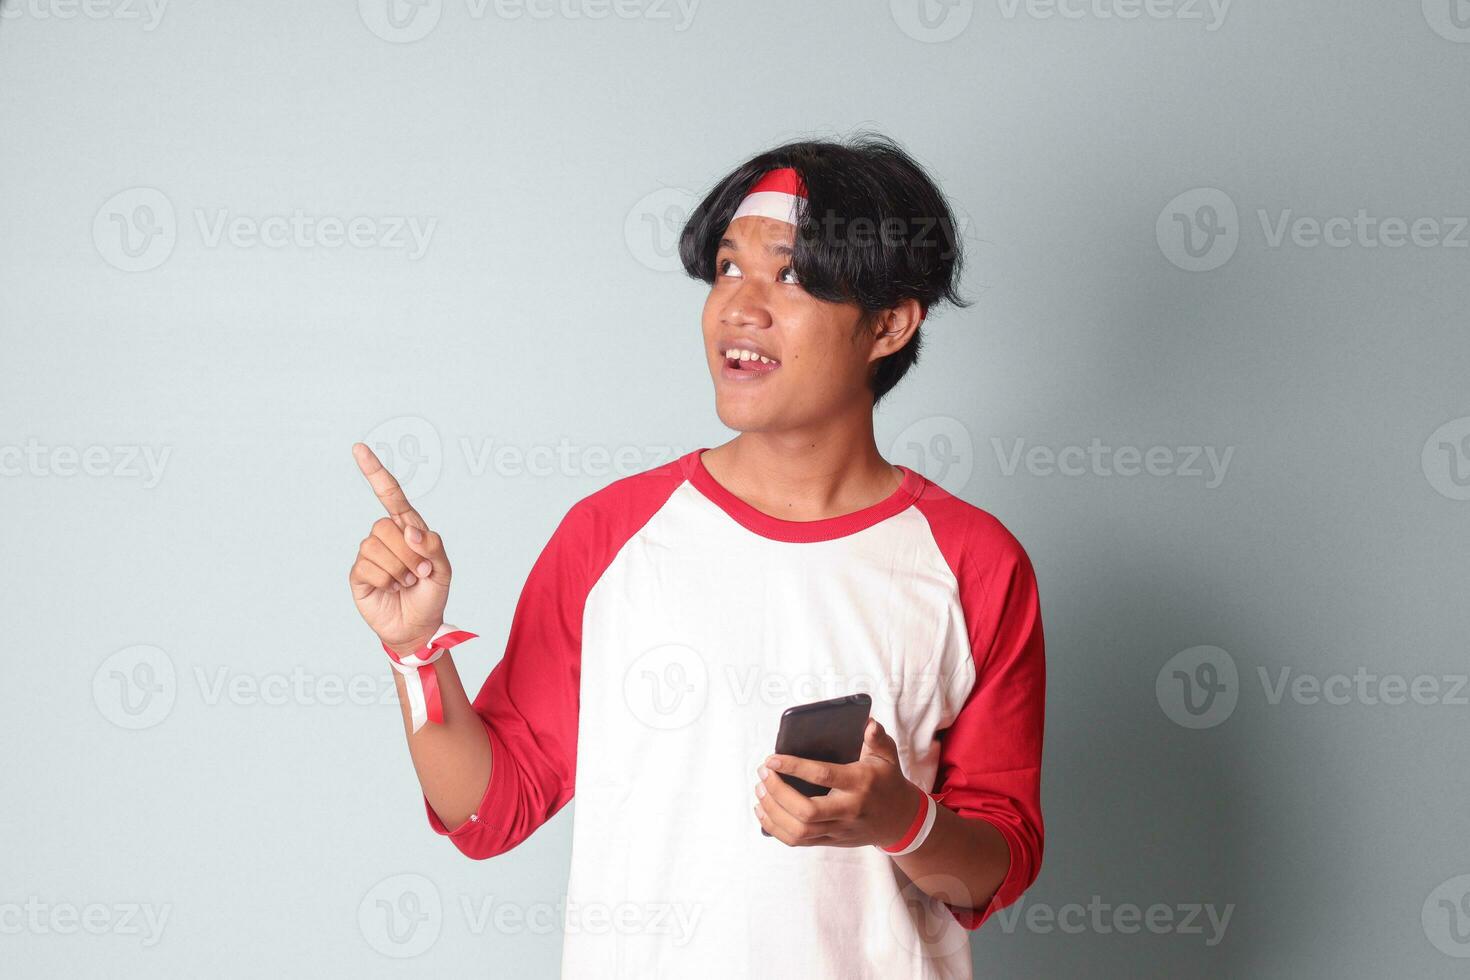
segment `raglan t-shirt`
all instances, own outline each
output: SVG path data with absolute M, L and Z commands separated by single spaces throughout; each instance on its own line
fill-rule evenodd
M 476 813 L 451 830 L 424 800 L 431 826 L 471 858 L 485 859 L 514 848 L 576 796 L 563 937 L 563 977 L 969 978 L 968 932 L 1018 897 L 1038 875 L 1044 841 L 1039 792 L 1044 693 L 1043 637 L 1034 573 L 1023 547 L 995 518 L 904 466 L 900 485 L 888 498 L 856 512 L 817 521 L 787 521 L 761 512 L 719 485 L 703 466 L 700 449 L 658 467 L 618 480 L 572 505 L 533 565 L 516 606 L 504 654 L 473 701 L 492 745 L 492 776 Z M 933 900 L 878 847 L 791 847 L 763 834 L 753 810 L 757 767 L 772 751 L 784 708 L 862 691 L 872 696 L 872 714 L 896 741 L 904 776 L 963 818 L 991 822 L 1009 846 L 1009 869 L 997 893 L 964 905 Z

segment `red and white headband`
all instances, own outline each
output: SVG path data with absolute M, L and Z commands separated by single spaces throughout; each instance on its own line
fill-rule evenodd
M 746 216 L 760 216 L 786 222 L 794 225 L 798 223 L 800 202 L 804 202 L 808 196 L 806 186 L 795 168 L 786 167 L 768 171 L 752 186 L 732 217 L 730 221 Z
M 808 198 L 807 188 L 799 173 L 793 168 L 785 167 L 770 170 L 763 174 L 749 190 L 732 217 L 731 222 L 745 216 L 761 216 L 797 225 L 800 214 Z M 927 308 L 921 307 L 921 321 L 927 317 Z

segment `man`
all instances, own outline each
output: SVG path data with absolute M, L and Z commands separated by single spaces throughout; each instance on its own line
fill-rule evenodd
M 388 512 L 363 542 L 349 578 L 357 604 L 396 668 L 411 753 L 432 827 L 473 859 L 514 848 L 577 794 L 563 956 L 564 976 L 970 977 L 968 931 L 1019 896 L 1040 870 L 1043 836 L 1039 791 L 1044 691 L 1043 640 L 1034 573 L 1024 550 L 996 519 L 877 452 L 872 408 L 917 359 L 921 322 L 936 303 L 955 303 L 960 256 L 950 211 L 932 180 L 891 140 L 793 142 L 755 157 L 722 180 L 693 213 L 680 240 L 685 269 L 710 285 L 701 324 L 720 419 L 737 437 L 615 482 L 572 506 L 533 566 L 519 599 L 503 657 L 471 703 L 447 649 L 473 635 L 442 623 L 452 572 L 444 547 L 366 445 L 353 453 Z M 873 696 L 861 759 L 845 766 L 770 754 L 785 706 L 859 691 Z M 787 773 L 831 790 L 809 799 L 779 777 Z

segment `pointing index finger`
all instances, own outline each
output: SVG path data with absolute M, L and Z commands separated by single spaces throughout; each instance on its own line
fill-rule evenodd
M 361 442 L 353 445 L 353 455 L 361 471 L 390 516 L 396 520 L 401 519 L 416 526 L 425 527 L 421 518 L 408 501 L 400 485 L 369 447 Z

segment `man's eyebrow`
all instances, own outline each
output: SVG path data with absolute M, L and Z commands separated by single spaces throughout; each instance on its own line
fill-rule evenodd
M 767 252 L 775 255 L 786 256 L 792 256 L 794 252 L 791 246 L 783 243 L 767 243 L 765 247 Z M 728 248 L 734 251 L 740 251 L 739 247 L 737 243 L 728 237 L 720 239 L 719 248 Z

